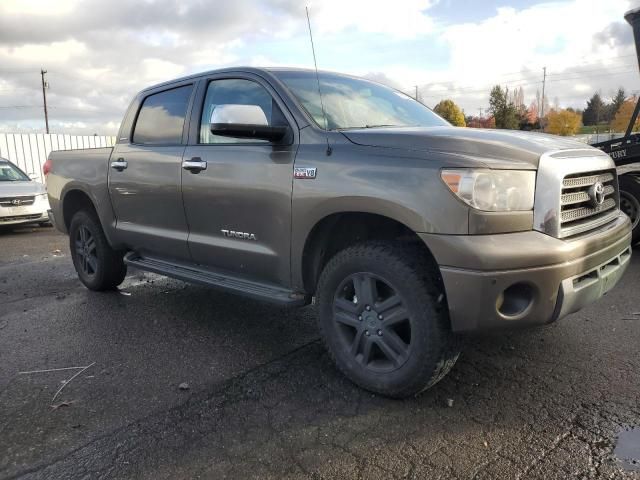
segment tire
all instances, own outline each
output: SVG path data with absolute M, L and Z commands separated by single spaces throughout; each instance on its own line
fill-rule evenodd
M 320 331 L 327 350 L 341 372 L 360 387 L 385 396 L 400 398 L 414 395 L 432 386 L 445 376 L 454 365 L 460 353 L 459 341 L 450 331 L 448 311 L 438 277 L 437 269 L 420 249 L 379 242 L 367 242 L 344 249 L 331 258 L 321 273 L 317 289 L 316 303 Z
M 123 254 L 112 249 L 107 240 L 99 221 L 94 213 L 82 209 L 73 216 L 69 230 L 70 251 L 74 266 L 81 282 L 90 290 L 99 291 L 112 290 L 122 283 L 126 275 L 127 268 L 123 261 Z
M 637 244 L 640 240 L 640 178 L 627 174 L 619 177 L 619 181 L 621 210 L 631 218 L 632 224 L 632 244 Z

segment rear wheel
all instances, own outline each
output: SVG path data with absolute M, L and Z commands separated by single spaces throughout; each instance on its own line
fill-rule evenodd
M 632 225 L 632 243 L 635 244 L 640 241 L 640 179 L 631 175 L 623 175 L 619 177 L 620 195 L 620 209 L 631 218 Z
M 112 249 L 107 240 L 100 224 L 93 212 L 79 211 L 73 216 L 69 230 L 70 247 L 73 263 L 79 278 L 84 285 L 91 290 L 100 291 L 113 289 L 122 283 L 126 275 L 126 266 L 123 261 L 123 254 Z
M 403 397 L 416 394 L 438 382 L 453 366 L 459 355 L 458 343 L 450 331 L 446 304 L 432 266 L 421 250 L 374 242 L 350 247 L 336 254 L 328 263 L 322 272 L 317 291 L 318 318 L 321 332 L 327 348 L 340 370 L 355 383 L 364 388 L 386 396 Z

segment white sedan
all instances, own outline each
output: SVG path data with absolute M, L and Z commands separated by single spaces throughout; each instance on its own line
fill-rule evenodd
M 0 226 L 33 223 L 43 225 L 49 223 L 49 204 L 45 185 L 33 180 L 10 161 L 0 158 Z

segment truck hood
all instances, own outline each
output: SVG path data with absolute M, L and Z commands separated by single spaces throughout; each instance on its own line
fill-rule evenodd
M 344 130 L 340 131 L 352 142 L 359 145 L 377 147 L 424 151 L 435 151 L 445 153 L 451 153 L 473 158 L 492 166 L 497 163 L 513 163 L 525 168 L 537 168 L 540 156 L 545 152 L 568 149 L 592 149 L 592 147 L 580 142 L 546 134 L 507 130 L 498 130 L 452 127 L 391 127 Z
M 41 183 L 33 181 L 0 181 L 0 197 L 29 196 L 33 196 L 46 193 L 46 187 Z

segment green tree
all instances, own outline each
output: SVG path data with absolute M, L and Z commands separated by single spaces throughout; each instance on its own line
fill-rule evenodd
M 587 103 L 587 108 L 583 112 L 582 119 L 583 125 L 596 125 L 601 122 L 606 120 L 606 112 L 607 108 L 598 92 L 596 92 Z
M 455 126 L 464 127 L 466 126 L 465 117 L 461 110 L 452 100 L 447 99 L 441 101 L 434 107 L 434 111 Z
M 508 89 L 502 89 L 498 84 L 492 88 L 490 93 L 489 106 L 489 110 L 495 119 L 496 128 L 507 129 L 517 129 L 519 126 L 519 121 L 517 109 L 513 102 L 509 101 Z
M 611 103 L 609 106 L 609 121 L 613 120 L 617 113 L 625 102 L 626 97 L 626 93 L 624 88 L 620 87 L 615 95 L 612 99 Z

